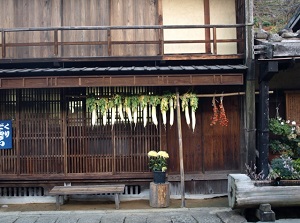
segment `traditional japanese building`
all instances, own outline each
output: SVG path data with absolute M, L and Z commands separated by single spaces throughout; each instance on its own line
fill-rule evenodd
M 181 1 L 175 0 L 1 0 L 0 5 L 1 42 L 0 67 L 0 120 L 9 120 L 12 124 L 12 148 L 0 150 L 0 196 L 46 195 L 51 187 L 65 183 L 88 184 L 120 182 L 125 183 L 128 194 L 138 194 L 152 182 L 152 174 L 149 169 L 147 153 L 151 150 L 166 150 L 170 155 L 167 172 L 172 194 L 180 193 L 180 160 L 178 131 L 182 132 L 182 139 L 185 191 L 192 194 L 218 194 L 227 192 L 227 173 L 243 172 L 245 164 L 255 159 L 255 74 L 252 69 L 251 1 L 231 0 L 195 0 Z M 186 123 L 184 112 L 180 111 L 181 119 L 177 119 L 176 110 L 174 124 L 170 126 L 170 110 L 167 111 L 167 124 L 163 123 L 160 105 L 156 107 L 158 124 L 153 123 L 152 107 L 147 103 L 146 125 L 141 104 L 137 106 L 137 123 L 130 122 L 123 103 L 126 97 L 155 95 L 161 97 L 168 93 L 182 96 L 186 93 L 197 94 L 198 104 L 195 116 L 196 124 L 194 129 Z M 125 122 L 119 112 L 115 113 L 110 109 L 106 109 L 107 122 L 105 125 L 100 108 L 96 109 L 97 116 L 93 116 L 87 99 L 112 99 L 117 95 L 121 95 Z M 222 113 L 229 121 L 227 126 L 222 125 L 218 112 L 216 123 L 212 123 L 214 103 L 217 110 L 223 105 Z

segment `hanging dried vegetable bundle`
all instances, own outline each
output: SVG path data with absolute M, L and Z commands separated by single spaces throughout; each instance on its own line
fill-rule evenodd
M 123 112 L 122 98 L 121 96 L 117 94 L 117 95 L 114 96 L 114 103 L 117 108 L 118 113 L 122 122 L 126 121 L 125 120 Z
M 132 122 L 132 118 L 131 105 L 131 97 L 125 97 L 124 102 L 124 104 L 125 110 L 130 124 Z
M 141 95 L 140 97 L 139 95 L 139 100 L 141 108 L 143 112 L 143 122 L 145 128 L 147 124 L 147 111 L 148 107 L 147 107 L 149 99 L 149 96 L 145 95 Z
M 133 114 L 133 121 L 136 127 L 137 122 L 138 110 L 139 100 L 138 96 L 132 96 L 131 99 L 131 103 Z
M 98 107 L 103 118 L 103 125 L 106 125 L 107 123 L 107 117 L 108 103 L 108 99 L 106 98 L 100 98 L 97 102 Z
M 186 122 L 189 127 L 190 127 L 190 123 L 189 108 L 188 109 L 189 101 L 189 94 L 185 93 L 184 95 L 180 97 L 182 102 L 181 104 L 182 110 L 185 114 Z
M 195 114 L 198 107 L 198 97 L 194 94 L 190 94 L 189 97 L 191 109 L 192 123 L 192 129 L 194 133 L 196 122 L 196 116 Z
M 213 116 L 211 117 L 211 121 L 210 126 L 216 125 L 217 121 L 218 123 L 219 117 L 218 119 L 219 114 L 218 107 L 217 107 L 215 98 L 214 96 L 212 100 L 213 112 Z
M 93 127 L 96 123 L 97 119 L 97 101 L 94 95 L 90 95 L 86 100 L 86 103 L 88 108 L 92 113 L 91 123 Z
M 167 120 L 166 112 L 169 110 L 169 99 L 168 95 L 163 95 L 161 101 L 160 105 L 160 109 L 162 114 L 162 118 L 164 126 L 166 126 Z
M 152 121 L 157 128 L 158 123 L 156 109 L 156 107 L 160 102 L 159 96 L 153 95 L 151 95 L 149 99 L 149 104 L 151 105 Z
M 228 126 L 228 122 L 229 122 L 226 116 L 225 109 L 223 103 L 223 97 L 220 97 L 220 101 L 219 108 L 220 109 L 219 122 L 221 126 Z
M 173 126 L 174 122 L 174 110 L 176 107 L 176 103 L 174 103 L 174 100 L 176 100 L 176 95 L 174 94 L 170 96 L 169 100 L 170 116 L 170 126 Z

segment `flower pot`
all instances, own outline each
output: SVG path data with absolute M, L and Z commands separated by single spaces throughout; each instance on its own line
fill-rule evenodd
M 154 183 L 158 184 L 165 183 L 166 179 L 166 172 L 158 171 L 153 171 L 153 179 Z

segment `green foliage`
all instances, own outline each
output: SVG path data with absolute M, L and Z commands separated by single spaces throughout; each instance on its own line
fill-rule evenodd
M 299 170 L 299 166 L 300 162 L 298 161 L 297 160 L 297 165 L 294 160 L 293 160 L 288 156 L 282 156 L 279 158 L 273 159 L 271 163 L 271 167 L 273 171 L 272 176 L 276 175 L 282 179 L 288 180 L 295 179 L 299 179 L 300 176 L 298 170 L 297 172 L 297 167 Z
M 289 136 L 287 135 L 291 134 L 292 130 L 291 126 L 287 124 L 284 120 L 277 118 L 271 118 L 269 122 L 269 128 L 272 133 L 276 135 L 283 136 Z

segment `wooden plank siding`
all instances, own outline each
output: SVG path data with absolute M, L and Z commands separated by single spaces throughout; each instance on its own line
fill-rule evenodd
M 108 96 L 116 92 L 138 94 L 152 92 L 160 92 L 160 88 L 146 87 L 119 87 L 113 88 L 105 87 L 103 88 L 40 89 L 1 90 L 0 99 L 0 119 L 13 119 L 13 149 L 0 150 L 1 161 L 0 166 L 0 178 L 7 179 L 16 177 L 20 180 L 37 179 L 45 179 L 45 175 L 48 180 L 77 178 L 84 179 L 91 179 L 97 176 L 104 180 L 115 176 L 115 179 L 121 179 L 123 174 L 136 174 L 149 176 L 147 151 L 154 149 L 160 149 L 162 141 L 166 142 L 162 149 L 167 150 L 170 155 L 168 174 L 171 175 L 179 173 L 178 140 L 176 128 L 177 122 L 171 127 L 167 125 L 166 131 L 161 124 L 157 128 L 151 121 L 151 109 L 149 108 L 149 119 L 146 128 L 142 123 L 142 111 L 139 109 L 138 124 L 121 123 L 117 115 L 117 121 L 112 130 L 110 123 L 104 127 L 100 114 L 95 126 L 91 127 L 91 113 L 86 109 L 85 100 L 81 95 L 93 92 L 100 95 Z M 212 113 L 211 98 L 199 98 L 199 107 L 196 114 L 197 123 L 195 133 L 190 129 L 185 122 L 184 116 L 182 116 L 184 160 L 186 174 L 200 175 L 234 170 L 238 171 L 240 166 L 239 157 L 240 142 L 239 138 L 240 124 L 240 98 L 237 96 L 224 98 L 224 106 L 230 123 L 228 127 L 216 126 L 210 126 L 210 120 Z M 160 113 L 158 113 L 159 121 L 161 123 Z M 110 120 L 110 112 L 107 119 Z
M 203 13 L 205 24 L 198 24 L 197 28 L 192 26 L 178 27 L 173 22 L 171 26 L 165 27 L 163 23 L 163 0 L 130 0 L 126 1 L 116 0 L 24 0 L 1 0 L 0 5 L 1 40 L 0 45 L 2 53 L 0 58 L 3 63 L 13 60 L 24 63 L 25 59 L 35 61 L 73 61 L 77 59 L 88 61 L 92 60 L 111 61 L 131 58 L 137 60 L 151 59 L 156 60 L 160 59 L 170 60 L 213 59 L 219 58 L 226 59 L 243 59 L 244 47 L 244 21 L 242 17 L 244 13 L 241 1 L 236 1 L 236 7 L 242 14 L 238 14 L 237 24 L 209 25 L 209 3 L 205 0 L 205 9 Z M 192 44 L 198 46 L 204 44 L 208 47 L 206 52 L 197 52 L 190 54 L 164 54 L 164 47 L 175 46 L 187 47 Z M 183 39 L 165 39 L 164 34 L 170 30 L 190 32 L 205 30 L 206 36 L 202 37 Z M 238 45 L 239 53 L 223 54 L 218 52 L 217 44 L 225 44 Z M 235 38 L 224 38 L 211 34 L 221 32 L 224 28 L 231 32 L 239 33 Z
M 240 154 L 239 150 L 240 146 L 240 104 L 239 97 L 228 97 L 224 99 L 224 105 L 227 117 L 230 123 L 228 127 L 223 127 L 218 123 L 214 126 L 210 126 L 212 114 L 211 98 L 199 98 L 199 107 L 196 114 L 196 128 L 194 134 L 186 123 L 184 115 L 182 113 L 182 123 L 184 163 L 185 172 L 203 174 L 206 172 L 222 171 L 227 170 L 238 170 L 240 166 Z M 170 155 L 171 173 L 175 174 L 179 174 L 179 160 L 178 147 L 177 126 L 176 121 L 173 127 L 167 129 L 167 145 Z

